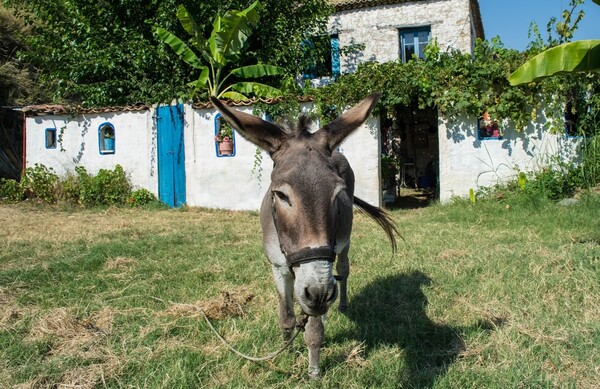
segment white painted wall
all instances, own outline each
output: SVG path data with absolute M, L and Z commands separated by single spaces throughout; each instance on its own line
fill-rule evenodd
M 235 134 L 236 151 L 234 157 L 217 157 L 215 148 L 214 135 L 214 121 L 218 111 L 205 109 L 196 110 L 186 105 L 185 112 L 186 124 L 184 129 L 185 133 L 186 176 L 187 205 L 196 206 L 237 210 L 258 210 L 264 194 L 268 188 L 272 169 L 272 164 L 270 158 L 265 152 L 261 151 L 262 159 L 260 166 L 262 169 L 260 181 L 257 175 L 252 173 L 255 159 L 256 146 L 244 139 L 239 133 Z M 252 107 L 242 107 L 240 111 L 252 114 Z
M 352 44 L 365 44 L 363 52 L 353 58 L 341 57 L 342 72 L 353 72 L 360 62 L 370 61 L 385 62 L 398 60 L 400 56 L 399 29 L 426 26 L 431 26 L 431 38 L 436 39 L 442 51 L 449 49 L 457 49 L 464 52 L 472 52 L 472 24 L 469 0 L 429 0 L 431 1 L 408 2 L 355 9 L 336 12 L 329 20 L 330 32 L 338 34 L 341 48 Z
M 440 171 L 440 202 L 446 202 L 455 197 L 467 197 L 470 189 L 477 190 L 478 188 L 491 186 L 517 178 L 518 172 L 532 172 L 548 166 L 558 158 L 564 161 L 573 161 L 578 158 L 581 142 L 576 138 L 566 138 L 564 134 L 551 134 L 542 125 L 544 118 L 538 118 L 537 123 L 532 123 L 522 132 L 515 131 L 514 127 L 505 127 L 503 139 L 478 139 L 476 131 L 477 127 L 477 118 L 460 117 L 452 121 L 439 119 Z
M 157 194 L 158 190 L 156 155 L 156 139 L 152 116 L 153 110 L 145 111 L 119 112 L 97 114 L 83 114 L 74 116 L 56 115 L 26 117 L 26 167 L 31 167 L 38 163 L 54 169 L 60 177 L 74 172 L 75 166 L 84 166 L 89 173 L 95 174 L 101 169 L 114 169 L 116 164 L 121 164 L 135 188 L 145 188 Z M 115 153 L 101 155 L 99 151 L 98 128 L 105 122 L 111 123 L 115 129 Z M 59 142 L 56 149 L 46 149 L 45 132 L 46 128 L 55 128 L 58 136 L 62 131 L 62 146 Z
M 186 105 L 185 115 L 186 119 L 185 136 L 187 205 L 238 210 L 258 210 L 264 195 L 269 186 L 272 169 L 272 161 L 266 152 L 260 150 L 261 158 L 260 169 L 253 170 L 255 161 L 256 147 L 237 133 L 235 134 L 236 152 L 235 157 L 217 157 L 214 142 L 214 121 L 217 111 L 205 109 L 196 110 Z M 379 183 L 379 122 L 377 118 L 371 118 L 341 144 L 341 150 L 348 159 L 355 172 L 356 180 L 356 195 L 376 206 L 380 204 Z M 253 107 L 241 107 L 235 109 L 252 114 Z M 310 109 L 305 106 L 304 110 Z M 260 180 L 258 176 L 260 170 Z
M 84 166 L 89 173 L 95 174 L 101 169 L 113 169 L 117 163 L 123 167 L 135 188 L 146 188 L 158 196 L 157 143 L 154 108 L 147 111 L 98 114 L 83 114 L 72 117 L 53 115 L 27 117 L 26 122 L 26 166 L 31 167 L 38 163 L 53 168 L 58 175 L 63 177 L 74 172 L 75 166 Z M 236 152 L 234 157 L 217 157 L 214 139 L 214 121 L 217 111 L 210 109 L 194 109 L 187 103 L 184 107 L 184 130 L 186 185 L 186 201 L 189 206 L 195 206 L 236 210 L 258 210 L 265 192 L 268 188 L 272 169 L 272 161 L 266 152 L 260 151 L 262 160 L 253 173 L 257 148 L 239 134 L 235 134 Z M 356 195 L 374 205 L 380 204 L 379 183 L 379 122 L 377 118 L 372 118 L 353 133 L 340 147 L 350 162 L 356 174 Z M 115 127 L 115 154 L 100 154 L 98 144 L 98 127 L 107 121 Z M 45 149 L 45 128 L 56 128 L 58 133 L 64 127 L 62 138 L 62 152 L 59 144 L 56 149 Z M 252 113 L 253 107 L 240 107 L 240 111 Z M 303 110 L 311 109 L 305 106 Z

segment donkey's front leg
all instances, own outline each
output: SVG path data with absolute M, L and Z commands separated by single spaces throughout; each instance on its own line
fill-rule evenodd
M 278 293 L 279 309 L 278 313 L 279 325 L 283 335 L 284 341 L 285 343 L 291 339 L 296 323 L 294 311 L 293 285 L 293 278 L 288 269 L 280 266 L 273 265 L 272 270 L 274 279 Z
M 304 338 L 308 348 L 309 364 L 308 370 L 309 378 L 315 379 L 320 377 L 320 369 L 319 364 L 320 354 L 320 350 L 324 337 L 324 327 L 321 315 L 320 317 L 310 316 L 307 325 L 306 324 Z

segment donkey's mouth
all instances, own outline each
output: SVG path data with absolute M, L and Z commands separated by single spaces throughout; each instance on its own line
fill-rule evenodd
M 305 286 L 298 295 L 298 301 L 304 313 L 311 316 L 320 316 L 326 314 L 329 308 L 337 298 L 338 292 L 337 284 L 333 278 L 333 283 L 329 283 L 326 285 L 315 285 Z

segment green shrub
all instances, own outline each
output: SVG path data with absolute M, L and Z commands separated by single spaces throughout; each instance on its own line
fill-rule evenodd
M 23 191 L 26 198 L 36 198 L 48 203 L 52 203 L 56 202 L 58 193 L 57 186 L 59 178 L 53 171 L 53 169 L 37 163 L 33 167 L 27 168 L 19 184 L 20 187 Z
M 100 169 L 96 176 L 90 175 L 83 166 L 79 166 L 75 169 L 77 174 L 80 203 L 85 206 L 125 204 L 129 198 L 130 190 L 131 192 L 130 184 L 122 167 L 117 164 L 114 170 Z
M 553 168 L 548 167 L 535 174 L 533 178 L 526 182 L 524 186 L 524 192 L 529 195 L 533 195 L 552 200 L 559 200 L 566 197 L 572 196 L 577 188 L 576 180 L 576 176 L 572 173 L 572 169 Z
M 129 200 L 129 204 L 132 206 L 140 206 L 147 205 L 153 203 L 158 202 L 156 196 L 148 190 L 144 188 L 132 191 Z
M 25 198 L 25 194 L 18 181 L 11 179 L 4 179 L 0 178 L 0 202 L 6 202 L 10 203 L 23 201 Z

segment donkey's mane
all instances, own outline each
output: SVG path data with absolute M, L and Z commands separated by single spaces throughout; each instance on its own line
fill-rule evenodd
M 315 121 L 309 116 L 305 114 L 301 114 L 298 118 L 297 122 L 295 123 L 288 119 L 279 124 L 285 133 L 296 137 L 303 136 L 307 136 L 311 134 L 311 126 Z

